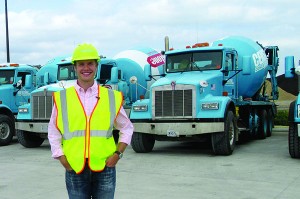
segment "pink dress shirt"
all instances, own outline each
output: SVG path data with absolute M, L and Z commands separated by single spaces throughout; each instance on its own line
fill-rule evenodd
M 62 136 L 59 130 L 57 129 L 56 124 L 57 110 L 55 106 L 53 106 L 52 113 L 49 123 L 48 128 L 48 136 L 49 142 L 51 146 L 52 157 L 57 158 L 63 155 L 62 144 Z M 114 124 L 115 128 L 119 130 L 120 132 L 119 142 L 125 143 L 129 145 L 131 141 L 131 139 L 133 132 L 133 125 L 129 119 L 123 107 L 121 108 L 118 115 L 115 120 Z M 95 81 L 92 87 L 88 88 L 86 92 L 76 83 L 74 86 L 76 90 L 79 95 L 81 101 L 87 115 L 90 116 L 93 109 L 97 102 L 98 90 L 98 85 Z

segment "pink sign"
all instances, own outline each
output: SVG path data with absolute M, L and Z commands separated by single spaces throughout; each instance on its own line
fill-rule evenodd
M 158 67 L 158 66 L 163 64 L 165 63 L 164 56 L 161 54 L 159 53 L 148 57 L 147 60 L 148 63 L 153 67 Z

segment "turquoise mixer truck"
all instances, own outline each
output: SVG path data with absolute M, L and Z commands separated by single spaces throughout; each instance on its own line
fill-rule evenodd
M 70 57 L 59 57 L 49 61 L 46 65 L 42 67 L 37 75 L 37 84 L 41 86 L 30 94 L 30 103 L 19 107 L 19 112 L 17 116 L 17 120 L 16 125 L 18 141 L 25 147 L 30 148 L 39 147 L 47 137 L 48 133 L 48 125 L 52 110 L 53 104 L 53 100 L 52 98 L 53 92 L 72 86 L 75 82 L 76 76 Z M 132 103 L 138 99 L 145 97 L 148 90 L 147 88 L 151 83 L 151 81 L 147 81 L 144 74 L 144 68 L 146 65 L 150 67 L 153 73 L 159 75 L 162 71 L 164 58 L 159 62 L 153 62 L 152 58 L 162 57 L 161 54 L 151 48 L 143 47 L 142 47 L 120 52 L 113 58 L 108 58 L 102 57 L 98 67 L 97 74 L 95 78 L 100 85 L 113 89 L 121 91 L 124 97 L 124 105 L 125 111 L 129 114 Z
M 290 103 L 289 109 L 288 120 L 289 124 L 288 143 L 289 149 L 289 153 L 292 158 L 300 158 L 300 100 L 299 96 L 300 94 L 299 93 L 295 100 Z M 299 65 L 295 67 L 294 60 L 294 56 L 287 56 L 285 59 L 285 78 L 297 78 L 298 80 L 298 91 L 300 88 L 300 77 L 299 79 L 300 71 L 300 62 L 299 60 Z
M 275 46 L 263 46 L 259 43 L 247 38 L 239 36 L 229 36 L 214 42 L 210 44 L 206 42 L 193 45 L 179 50 L 169 49 L 169 38 L 165 38 L 165 66 L 163 76 L 151 85 L 148 99 L 137 100 L 132 106 L 130 118 L 134 125 L 134 132 L 131 144 L 134 151 L 138 153 L 144 153 L 153 151 L 155 141 L 200 141 L 205 140 L 211 142 L 213 153 L 217 155 L 231 155 L 242 131 L 255 139 L 264 139 L 272 134 L 274 123 L 274 117 L 277 111 L 275 102 L 278 98 L 278 88 L 276 75 L 279 64 L 278 52 L 279 48 Z M 267 94 L 266 83 L 268 73 L 271 81 L 271 92 Z M 154 78 L 150 70 L 145 69 L 145 78 Z
M 30 96 L 30 92 L 36 88 L 35 78 L 38 68 L 36 67 L 24 64 L 9 63 L 0 64 L 0 146 L 8 145 L 12 140 L 12 139 L 15 134 L 15 118 L 18 112 L 18 107 L 24 104 L 28 103 Z

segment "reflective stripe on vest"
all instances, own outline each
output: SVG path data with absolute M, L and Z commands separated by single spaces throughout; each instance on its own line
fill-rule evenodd
M 85 113 L 78 95 L 74 87 L 73 87 L 54 93 L 55 103 L 58 111 L 57 114 L 57 126 L 63 137 L 63 150 L 72 168 L 79 174 L 84 169 L 85 161 L 85 152 L 88 148 L 89 165 L 92 171 L 100 171 L 104 169 L 106 159 L 115 151 L 116 147 L 112 134 L 114 121 L 121 107 L 123 98 L 120 92 L 98 86 L 99 99 L 91 114 L 89 120 Z M 90 129 L 90 132 L 86 132 L 86 129 Z M 85 145 L 87 141 L 88 145 Z

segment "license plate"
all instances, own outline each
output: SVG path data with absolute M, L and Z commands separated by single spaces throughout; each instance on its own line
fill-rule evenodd
M 179 137 L 178 133 L 176 131 L 172 130 L 168 130 L 167 132 L 167 136 L 170 137 Z

